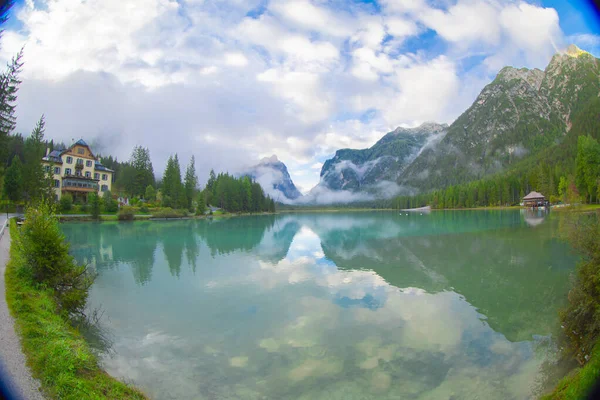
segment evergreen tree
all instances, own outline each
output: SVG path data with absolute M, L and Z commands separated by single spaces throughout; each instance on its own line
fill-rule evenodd
M 163 198 L 163 206 L 175 208 L 186 208 L 187 205 L 183 185 L 181 181 L 181 175 L 180 166 L 177 154 L 173 157 L 169 157 L 163 178 L 162 194 Z
M 194 156 L 192 156 L 189 164 L 186 170 L 185 179 L 185 184 L 184 182 L 185 189 L 186 205 L 188 209 L 192 210 L 192 203 L 196 190 L 198 183 L 198 179 L 196 175 L 195 168 L 195 160 Z
M 6 197 L 10 200 L 14 202 L 21 201 L 23 192 L 22 177 L 22 164 L 20 159 L 18 156 L 14 156 L 11 163 L 10 167 L 6 170 L 3 190 Z
M 196 215 L 204 215 L 204 214 L 206 210 L 206 203 L 204 195 L 204 191 L 200 191 L 198 194 L 197 200 Z
M 22 49 L 12 60 L 4 73 L 0 74 L 0 161 L 6 164 L 8 155 L 6 153 L 8 138 L 9 134 L 13 131 L 16 125 L 16 119 L 15 115 L 17 95 L 18 88 L 21 82 L 18 77 L 23 65 L 22 58 L 24 53 Z M 0 25 L 6 21 L 8 11 L 12 5 L 12 1 L 5 2 L 0 5 Z
M 135 146 L 132 153 L 130 164 L 133 170 L 130 185 L 130 194 L 134 196 L 143 196 L 148 185 L 154 185 L 155 182 L 153 168 L 150 156 L 149 150 L 140 146 Z
M 592 203 L 592 198 L 596 196 L 596 191 L 598 184 L 598 179 L 600 175 L 600 145 L 595 139 L 588 135 L 589 136 L 581 136 L 578 138 L 576 162 L 576 184 L 579 192 L 588 199 Z
M 45 150 L 44 134 L 45 128 L 45 122 L 43 114 L 31 134 L 25 141 L 25 162 L 23 170 L 23 185 L 27 200 L 34 201 L 52 197 L 52 184 L 50 174 L 45 171 L 41 163 Z

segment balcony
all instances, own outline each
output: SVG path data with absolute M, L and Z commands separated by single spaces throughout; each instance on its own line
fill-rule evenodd
M 98 192 L 99 188 L 98 182 L 92 179 L 70 176 L 62 179 L 62 191 L 89 192 Z

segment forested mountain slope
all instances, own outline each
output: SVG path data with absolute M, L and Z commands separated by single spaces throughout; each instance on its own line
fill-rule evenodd
M 494 81 L 484 88 L 472 106 L 466 111 L 448 128 L 448 132 L 438 146 L 426 150 L 407 168 L 399 182 L 423 190 L 438 188 L 469 181 L 502 171 L 520 160 L 534 155 L 553 145 L 561 142 L 572 127 L 573 120 L 586 106 L 589 102 L 597 98 L 600 92 L 600 65 L 598 59 L 572 45 L 566 52 L 555 54 L 544 71 L 506 67 L 501 70 Z

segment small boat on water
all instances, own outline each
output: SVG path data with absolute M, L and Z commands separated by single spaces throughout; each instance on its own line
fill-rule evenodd
M 405 212 L 414 212 L 425 213 L 429 213 L 431 212 L 431 208 L 430 206 L 427 206 L 423 207 L 408 209 L 402 209 L 398 211 Z

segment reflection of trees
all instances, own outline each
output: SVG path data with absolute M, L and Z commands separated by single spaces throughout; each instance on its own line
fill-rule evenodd
M 137 284 L 146 284 L 151 278 L 155 252 L 158 241 L 157 225 L 150 222 L 138 222 L 134 223 L 115 223 L 91 224 L 76 223 L 63 225 L 63 229 L 71 245 L 71 251 L 79 261 L 93 263 L 99 271 L 112 268 L 119 263 L 127 263 L 131 265 L 133 276 Z
M 199 224 L 197 232 L 211 250 L 211 255 L 226 254 L 239 250 L 250 251 L 261 243 L 265 230 L 273 226 L 276 216 L 271 215 L 269 216 L 250 216 L 227 218 L 215 220 L 203 221 Z
M 529 340 L 533 334 L 546 334 L 554 332 L 554 324 L 557 309 L 562 305 L 568 286 L 568 275 L 575 262 L 566 245 L 553 238 L 551 229 L 533 231 L 528 228 L 490 230 L 430 236 L 413 236 L 410 231 L 393 238 L 374 239 L 369 230 L 377 230 L 373 225 L 355 229 L 350 237 L 347 232 L 322 232 L 321 241 L 324 254 L 342 269 L 372 269 L 392 285 L 399 287 L 419 287 L 431 292 L 443 290 L 453 290 L 461 294 L 483 314 L 492 328 L 504 334 L 511 341 Z M 486 212 L 474 212 L 473 220 L 467 221 L 468 227 L 477 226 L 488 218 L 496 216 L 481 217 Z M 441 218 L 434 222 L 438 228 L 445 226 L 448 220 Z M 493 221 L 487 221 L 486 226 L 494 226 Z M 512 213 L 519 219 L 520 213 Z

